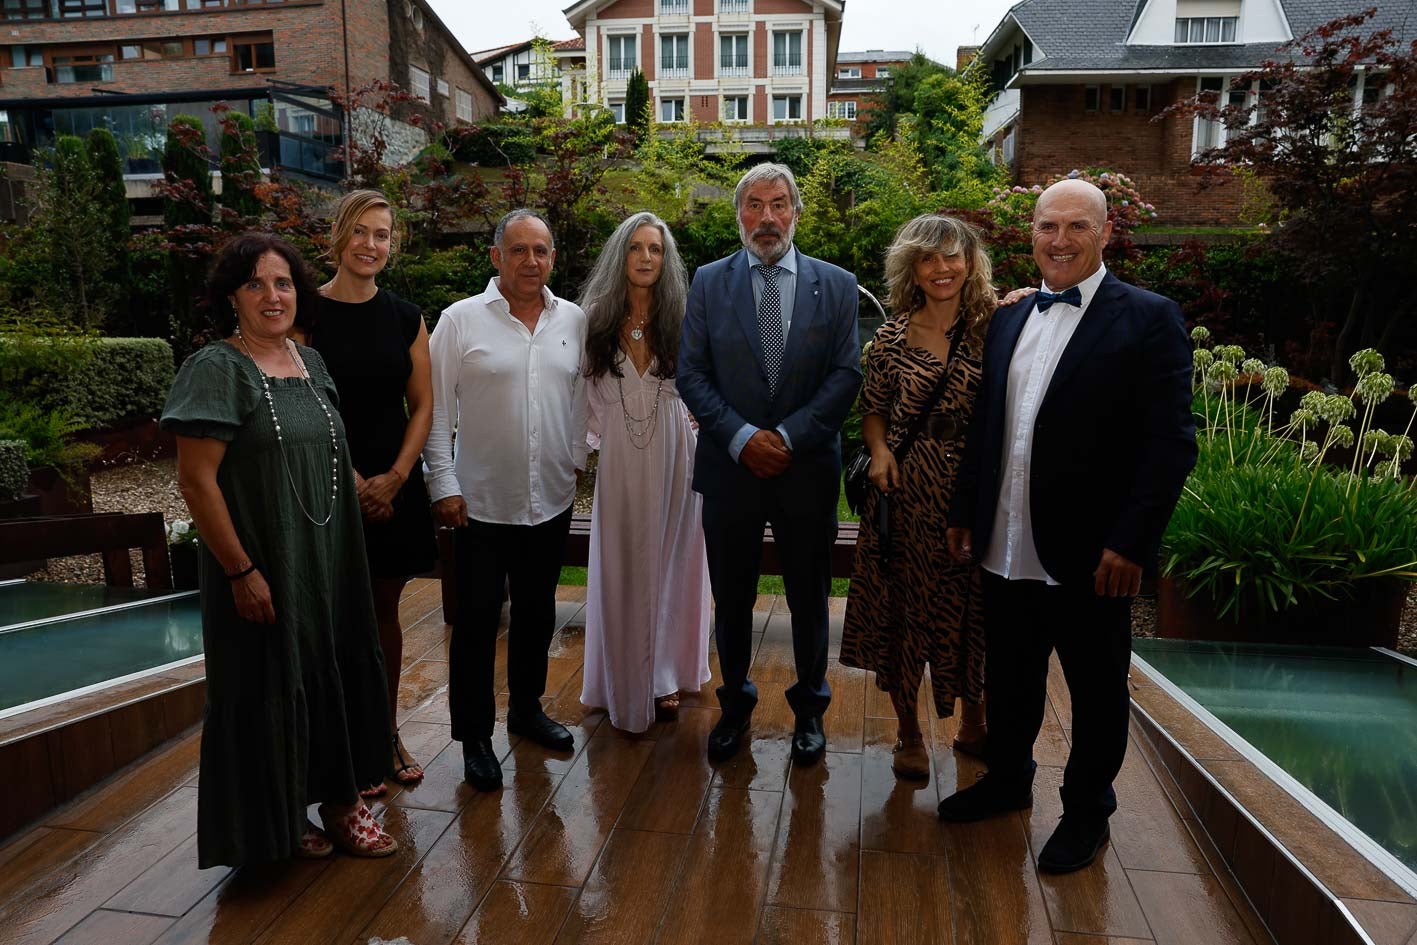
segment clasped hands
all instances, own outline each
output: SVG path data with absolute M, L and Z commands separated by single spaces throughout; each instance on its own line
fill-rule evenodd
M 776 477 L 786 471 L 791 461 L 791 453 L 781 435 L 776 430 L 758 430 L 750 438 L 739 453 L 739 462 L 757 477 L 763 479 Z
M 387 473 L 367 478 L 360 477 L 356 472 L 356 489 L 362 514 L 371 522 L 381 522 L 389 520 L 393 516 L 392 501 L 406 481 L 406 477 L 395 469 L 390 469 Z
M 1140 591 L 1142 567 L 1112 550 L 1104 548 L 1100 561 L 1093 574 L 1096 596 L 1121 597 L 1135 597 Z M 960 527 L 947 528 L 947 545 L 951 556 L 957 563 L 966 564 L 974 560 L 972 545 L 972 529 Z

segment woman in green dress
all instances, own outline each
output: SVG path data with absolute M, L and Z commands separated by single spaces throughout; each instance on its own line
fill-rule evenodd
M 318 353 L 286 339 L 298 307 L 319 304 L 313 277 L 294 247 L 276 236 L 248 232 L 229 241 L 214 262 L 208 284 L 209 308 L 225 336 L 194 353 L 178 372 L 160 424 L 177 436 L 179 485 L 202 537 L 201 597 L 208 685 L 199 786 L 199 867 L 328 855 L 334 845 L 360 857 L 391 855 L 398 847 L 360 800 L 357 786 L 379 780 L 388 767 L 387 698 L 356 494 L 334 385 Z M 306 820 L 306 807 L 319 802 L 323 831 Z

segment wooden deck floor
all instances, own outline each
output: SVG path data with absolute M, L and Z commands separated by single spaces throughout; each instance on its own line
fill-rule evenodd
M 403 604 L 407 642 L 400 700 L 405 741 L 429 769 L 424 785 L 392 794 L 377 810 L 403 848 L 388 861 L 344 857 L 240 871 L 196 870 L 197 733 L 189 734 L 0 848 L 0 941 L 16 945 L 194 943 L 334 945 L 406 937 L 413 945 L 583 943 L 942 943 L 1008 945 L 1262 944 L 1271 941 L 1184 805 L 1177 809 L 1175 787 L 1135 740 L 1117 786 L 1121 801 L 1110 847 L 1095 867 L 1063 878 L 1037 874 L 1034 857 L 1061 813 L 1057 793 L 1071 726 L 1066 694 L 1056 685 L 1037 753 L 1040 766 L 1033 811 L 973 825 L 942 825 L 933 812 L 940 797 L 978 776 L 977 763 L 948 751 L 952 724 L 928 718 L 936 770 L 926 786 L 897 781 L 888 766 L 894 729 L 889 702 L 863 673 L 832 663 L 827 759 L 811 769 L 793 769 L 786 756 L 793 719 L 780 693 L 794 675 L 785 607 L 777 598 L 760 599 L 755 677 L 761 692 L 750 751 L 715 770 L 704 759 L 704 740 L 716 717 L 711 684 L 687 698 L 679 720 L 635 740 L 579 706 L 583 588 L 562 588 L 548 692 L 550 713 L 573 728 L 575 753 L 556 756 L 497 730 L 507 776 L 503 792 L 480 795 L 461 782 L 460 746 L 450 740 L 446 703 L 446 627 L 442 624 L 436 583 L 413 583 Z

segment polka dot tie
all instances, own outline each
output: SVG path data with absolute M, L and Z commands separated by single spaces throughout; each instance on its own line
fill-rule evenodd
M 764 358 L 764 367 L 768 376 L 770 393 L 775 395 L 778 386 L 784 347 L 784 337 L 782 321 L 782 301 L 777 279 L 783 268 L 772 265 L 761 264 L 754 267 L 760 272 L 764 282 L 758 313 L 759 325 Z

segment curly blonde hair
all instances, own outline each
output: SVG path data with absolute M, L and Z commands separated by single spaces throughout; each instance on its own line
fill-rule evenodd
M 981 336 L 997 303 L 997 295 L 992 284 L 992 266 L 979 232 L 974 226 L 960 219 L 942 214 L 926 214 L 910 220 L 899 229 L 886 255 L 885 272 L 891 310 L 898 317 L 905 316 L 923 307 L 926 300 L 923 292 L 914 282 L 914 265 L 924 255 L 936 251 L 951 255 L 959 252 L 967 263 L 967 274 L 961 296 L 961 314 L 967 318 L 970 331 Z

